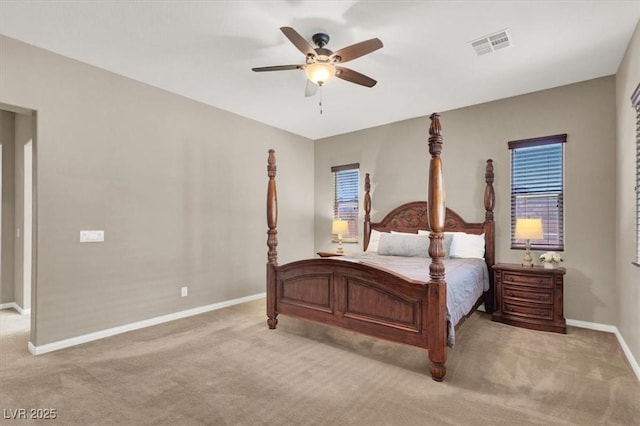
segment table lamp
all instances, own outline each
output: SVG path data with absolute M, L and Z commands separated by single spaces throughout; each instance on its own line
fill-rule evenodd
M 341 254 L 343 253 L 342 238 L 342 234 L 347 234 L 349 230 L 348 227 L 348 221 L 344 220 L 337 219 L 333 220 L 332 227 L 332 234 L 338 234 L 338 246 L 337 253 Z
M 530 250 L 530 240 L 539 240 L 544 238 L 542 223 L 542 219 L 539 218 L 529 219 L 520 218 L 516 220 L 515 229 L 515 239 L 525 239 L 525 254 L 522 262 L 522 266 L 529 267 L 533 266 Z

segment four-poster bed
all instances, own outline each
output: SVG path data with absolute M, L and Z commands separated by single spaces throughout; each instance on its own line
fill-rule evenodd
M 277 264 L 277 209 L 275 152 L 270 149 L 268 160 L 267 222 L 268 226 L 267 301 L 268 326 L 272 329 L 276 328 L 278 314 L 309 320 L 427 349 L 430 362 L 430 372 L 434 380 L 442 381 L 446 373 L 445 361 L 448 335 L 456 324 L 448 324 L 447 286 L 445 268 L 445 231 L 452 231 L 484 237 L 484 262 L 480 262 L 486 271 L 486 285 L 474 298 L 471 312 L 484 300 L 486 309 L 491 312 L 493 305 L 493 278 L 495 226 L 493 219 L 494 198 L 492 160 L 487 160 L 484 196 L 485 221 L 480 223 L 467 223 L 455 212 L 445 207 L 442 160 L 440 156 L 442 145 L 442 133 L 438 114 L 432 114 L 429 130 L 429 151 L 431 155 L 427 201 L 407 203 L 392 210 L 379 224 L 370 221 L 371 203 L 369 176 L 366 174 L 364 204 L 365 215 L 364 230 L 364 250 L 368 249 L 372 231 L 414 233 L 428 231 L 428 254 L 431 259 L 417 259 L 424 267 L 424 278 L 417 279 L 410 274 L 401 273 L 362 258 L 348 259 L 340 257 L 306 259 L 282 265 Z

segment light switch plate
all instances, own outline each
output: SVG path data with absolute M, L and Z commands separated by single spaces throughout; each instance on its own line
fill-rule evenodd
M 104 240 L 104 230 L 81 230 L 80 233 L 80 242 L 103 242 Z

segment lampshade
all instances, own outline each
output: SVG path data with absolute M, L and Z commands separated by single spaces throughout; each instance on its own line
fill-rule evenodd
M 319 62 L 314 63 L 306 66 L 305 71 L 308 79 L 319 86 L 321 86 L 325 84 L 333 78 L 336 72 L 335 68 L 332 64 Z
M 542 222 L 542 219 L 539 218 L 529 219 L 520 218 L 516 220 L 515 231 L 515 239 L 537 240 L 545 238 L 544 237 Z
M 344 220 L 334 220 L 332 224 L 332 234 L 347 234 L 349 229 L 348 228 L 348 221 Z

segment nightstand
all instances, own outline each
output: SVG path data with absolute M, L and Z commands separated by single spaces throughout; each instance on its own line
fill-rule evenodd
M 492 315 L 492 320 L 512 325 L 536 330 L 566 333 L 566 322 L 563 316 L 563 278 L 566 272 L 565 268 L 546 269 L 540 266 L 526 267 L 515 264 L 497 264 L 493 266 L 494 272 L 495 294 L 495 310 Z
M 340 253 L 328 251 L 321 251 L 316 254 L 323 258 L 326 257 L 333 257 L 342 256 L 346 253 Z

